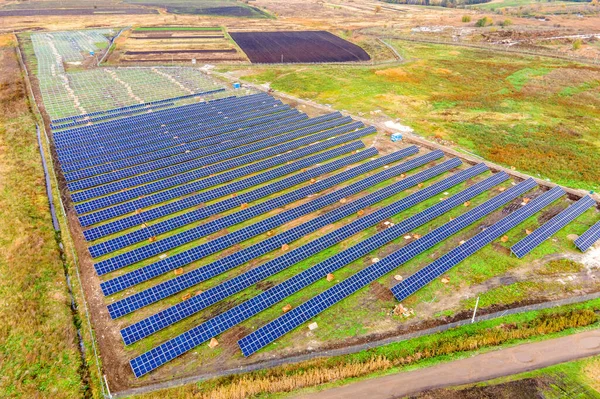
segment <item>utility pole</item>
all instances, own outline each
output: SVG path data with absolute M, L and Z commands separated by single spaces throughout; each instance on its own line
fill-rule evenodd
M 480 297 L 478 295 L 476 302 L 472 318 L 471 323 L 471 324 L 474 323 L 476 315 L 477 310 Z

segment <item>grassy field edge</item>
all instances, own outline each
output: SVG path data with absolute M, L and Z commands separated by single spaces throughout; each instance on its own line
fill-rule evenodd
M 40 128 L 42 150 L 48 164 L 48 169 L 52 191 L 53 201 L 57 208 L 56 215 L 61 231 L 55 233 L 58 245 L 62 244 L 62 251 L 61 255 L 70 279 L 71 291 L 76 308 L 76 313 L 74 323 L 80 334 L 80 338 L 83 343 L 87 372 L 90 378 L 89 383 L 89 392 L 93 398 L 102 398 L 106 396 L 105 387 L 103 380 L 101 361 L 96 351 L 95 334 L 89 318 L 86 301 L 79 276 L 77 255 L 75 249 L 75 245 L 71 237 L 66 214 L 64 209 L 57 177 L 45 128 L 45 124 L 36 102 L 29 77 L 29 73 L 22 57 L 20 43 L 17 39 L 16 49 L 21 68 L 21 77 L 25 83 L 28 102 L 33 118 Z

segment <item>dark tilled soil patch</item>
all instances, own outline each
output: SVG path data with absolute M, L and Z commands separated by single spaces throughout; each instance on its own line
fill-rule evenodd
M 322 31 L 282 31 L 278 32 L 234 32 L 230 35 L 242 49 L 253 63 L 300 63 L 366 61 L 370 60 L 368 53 L 358 46 L 328 32 Z
M 380 300 L 385 301 L 390 301 L 394 299 L 394 297 L 391 291 L 386 287 L 382 284 L 376 281 L 369 284 L 370 290 L 374 296 Z
M 543 224 L 545 223 L 557 215 L 565 208 L 564 205 L 558 204 L 547 209 L 542 212 L 538 219 L 539 224 Z
M 412 399 L 525 399 L 544 398 L 543 391 L 548 385 L 550 381 L 545 378 L 529 378 L 495 385 L 478 387 L 472 387 L 461 389 L 438 389 L 425 392 L 409 397 Z
M 199 53 L 235 53 L 238 51 L 235 49 L 201 49 L 195 50 L 187 49 L 185 50 L 167 50 L 145 51 L 126 51 L 125 54 L 128 55 L 147 55 L 154 54 L 158 55 L 165 54 L 186 54 L 190 53 L 194 54 Z

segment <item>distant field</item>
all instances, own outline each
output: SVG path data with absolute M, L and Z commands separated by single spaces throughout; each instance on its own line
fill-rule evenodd
M 354 67 L 341 69 L 333 66 L 295 67 L 279 67 L 252 69 L 243 72 L 247 79 L 259 83 L 270 82 L 272 88 L 357 113 L 368 113 L 379 109 L 390 117 L 399 118 L 419 134 L 455 144 L 492 161 L 566 185 L 598 191 L 600 187 L 600 96 L 597 89 L 600 79 L 600 68 L 549 59 L 498 54 L 477 50 L 438 45 L 418 44 L 397 41 L 392 43 L 408 62 L 398 67 Z
M 118 0 L 109 0 L 101 2 L 86 0 L 75 0 L 57 1 L 51 0 L 47 1 L 43 0 L 32 0 L 20 2 L 10 2 L 0 8 L 0 16 L 39 16 L 62 15 L 69 15 L 136 14 L 158 14 L 157 10 L 138 6 L 125 4 Z
M 490 2 L 478 4 L 469 7 L 474 8 L 488 10 L 506 8 L 512 7 L 531 6 L 542 6 L 563 5 L 572 6 L 585 4 L 587 2 L 563 1 L 544 1 L 544 2 L 533 0 L 495 0 Z
M 231 36 L 247 55 L 252 63 L 302 63 L 368 61 L 370 57 L 362 48 L 326 31 L 307 31 L 295 32 L 290 31 L 286 32 L 232 32 Z
M 124 32 L 114 45 L 107 62 L 113 64 L 150 63 L 147 65 L 166 63 L 171 64 L 175 62 L 187 64 L 194 62 L 202 64 L 207 63 L 230 62 L 247 62 L 247 59 L 224 30 L 218 27 L 205 27 L 179 26 L 177 27 L 143 27 Z
M 220 31 L 223 30 L 219 27 L 201 27 L 179 26 L 174 26 L 170 27 L 166 26 L 167 27 L 139 27 L 134 29 L 134 31 L 173 31 Z
M 165 8 L 168 12 L 178 14 L 192 14 L 218 16 L 244 17 L 255 18 L 270 18 L 270 14 L 255 7 L 250 6 L 238 0 L 146 0 L 125 0 L 125 3 Z

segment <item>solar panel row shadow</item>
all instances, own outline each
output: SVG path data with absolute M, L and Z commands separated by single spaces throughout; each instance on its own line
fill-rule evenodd
M 369 266 L 304 303 L 238 341 L 244 355 L 248 356 L 330 307 L 365 286 L 395 269 L 402 264 L 468 226 L 535 186 L 534 180 L 529 180 L 511 188 L 427 234 L 411 242 L 392 254 Z M 360 249 L 359 245 L 347 250 L 349 254 Z
M 133 342 L 170 325 L 252 285 L 324 250 L 366 229 L 435 195 L 444 190 L 484 171 L 485 167 L 479 166 L 455 175 L 370 214 L 359 218 L 342 227 L 324 235 L 281 256 L 256 267 L 238 276 L 224 282 L 208 290 L 132 325 L 122 330 L 121 334 L 126 344 Z M 454 159 L 401 181 L 403 189 L 412 187 L 424 179 L 431 178 L 460 165 L 459 159 Z

